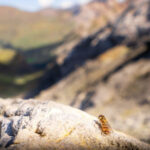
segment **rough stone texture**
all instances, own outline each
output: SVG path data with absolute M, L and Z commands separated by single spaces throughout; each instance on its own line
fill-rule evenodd
M 99 127 L 97 118 L 89 115 L 86 113 L 76 109 L 66 106 L 49 101 L 43 101 L 29 100 L 25 101 L 20 99 L 18 100 L 14 100 L 10 99 L 6 100 L 0 99 L 0 105 L 1 109 L 0 118 L 0 143 L 1 149 L 16 150 L 44 150 L 78 150 L 107 150 L 114 150 L 118 149 L 125 150 L 146 150 L 150 149 L 150 146 L 139 141 L 122 133 L 118 132 L 114 130 L 110 135 L 104 135 Z

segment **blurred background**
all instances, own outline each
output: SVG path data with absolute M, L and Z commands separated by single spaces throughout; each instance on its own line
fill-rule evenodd
M 80 109 L 96 116 L 103 113 L 108 119 L 114 128 L 145 141 L 150 143 L 150 0 L 58 0 L 0 0 L 0 97 L 5 98 L 25 98 L 23 99 L 35 98 L 41 100 L 51 100 L 72 106 Z

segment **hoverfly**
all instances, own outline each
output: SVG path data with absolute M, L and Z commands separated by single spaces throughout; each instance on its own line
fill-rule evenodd
M 104 115 L 100 115 L 99 117 L 98 115 L 98 118 L 100 122 L 100 126 L 102 133 L 104 133 L 106 135 L 110 134 L 112 131 L 112 129 L 105 117 Z

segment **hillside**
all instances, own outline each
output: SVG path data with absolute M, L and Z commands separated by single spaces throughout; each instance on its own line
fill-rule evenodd
M 97 31 L 98 29 L 103 27 L 107 24 L 111 22 L 115 21 L 115 20 L 123 11 L 128 5 L 129 2 L 119 3 L 115 0 L 94 0 L 92 1 L 86 5 L 85 5 L 80 8 L 80 12 L 78 14 L 75 18 L 77 25 L 77 32 L 84 37 L 87 36 L 92 33 Z
M 95 115 L 98 115 L 100 110 L 109 117 L 109 118 L 118 129 L 135 136 L 145 141 L 149 141 L 149 132 L 150 124 L 149 120 L 150 96 L 150 64 L 149 60 L 150 56 L 149 46 L 150 40 L 149 36 L 150 32 L 149 9 L 150 2 L 146 0 L 142 1 L 139 0 L 128 6 L 118 18 L 112 23 L 108 24 L 95 33 L 87 37 L 77 44 L 72 50 L 61 65 L 57 66 L 57 70 L 53 71 L 55 77 L 58 73 L 62 77 L 54 78 L 52 77 L 49 70 L 45 76 L 39 81 L 38 92 L 34 90 L 26 96 L 36 95 L 40 99 L 50 99 L 76 107 Z M 49 88 L 44 91 L 41 90 L 45 88 Z M 52 82 L 45 82 L 47 81 L 54 81 Z
M 6 7 L 0 7 L 0 13 L 2 14 L 0 18 L 0 33 L 1 35 L 0 40 L 2 44 L 7 45 L 7 44 L 15 48 L 17 48 L 23 50 L 40 47 L 42 46 L 49 45 L 53 43 L 56 43 L 63 40 L 66 35 L 70 33 L 73 27 L 69 14 L 66 14 L 70 12 L 67 12 L 51 11 L 51 14 L 49 10 L 46 14 L 46 10 L 34 13 L 21 11 L 14 8 Z
M 71 17 L 71 13 L 67 11 L 56 10 L 50 9 L 47 10 L 45 9 L 38 12 L 27 12 L 19 10 L 15 8 L 7 7 L 2 7 L 1 5 L 0 10 L 1 17 L 0 18 L 0 73 L 1 71 L 0 78 L 0 95 L 3 97 L 12 96 L 16 96 L 21 93 L 35 86 L 38 78 L 41 77 L 47 64 L 48 63 L 53 62 L 55 63 L 57 52 L 53 50 L 61 46 L 65 42 L 69 41 L 73 41 L 77 39 L 77 35 L 73 31 L 74 25 Z
M 69 10 L 61 10 L 49 8 L 41 10 L 37 12 L 32 13 L 19 10 L 15 8 L 5 7 L 0 7 L 0 13 L 2 14 L 0 18 L 0 45 L 1 49 L 0 53 L 1 57 L 3 57 L 0 61 L 0 72 L 1 70 L 0 79 L 1 86 L 0 94 L 2 97 L 13 96 L 17 96 L 28 89 L 36 88 L 38 80 L 47 72 L 47 68 L 56 68 L 57 64 L 62 64 L 64 60 L 69 54 L 74 46 L 81 40 L 81 37 L 93 32 L 107 23 L 107 22 L 102 19 L 108 16 L 104 13 L 108 6 L 111 13 L 112 11 L 114 16 L 115 14 L 114 7 L 109 7 L 110 4 L 99 1 L 94 1 L 84 6 L 78 6 Z M 84 20 L 84 12 L 89 11 L 88 15 L 89 19 Z M 96 18 L 99 21 L 96 26 L 97 27 L 93 26 Z M 90 18 L 92 13 L 94 18 L 94 20 Z M 115 4 L 115 7 L 119 6 L 119 4 Z M 118 8 L 116 15 L 120 11 Z

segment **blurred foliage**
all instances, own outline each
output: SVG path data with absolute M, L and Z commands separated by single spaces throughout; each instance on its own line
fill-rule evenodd
M 0 64 L 6 64 L 4 65 L 10 64 L 15 57 L 16 56 L 16 52 L 10 49 L 6 49 L 0 48 Z
M 1 97 L 11 97 L 19 95 L 17 94 L 22 94 L 30 89 L 34 88 L 36 85 L 37 81 L 44 73 L 44 71 L 40 71 L 32 73 L 31 73 L 24 75 L 12 75 L 8 74 L 0 73 L 0 93 Z M 8 87 L 9 85 L 9 89 Z

